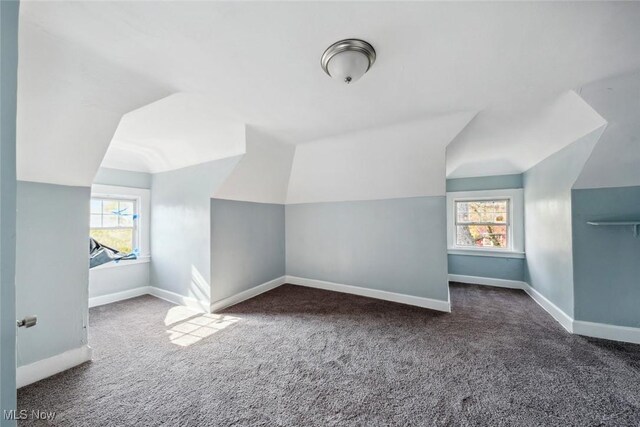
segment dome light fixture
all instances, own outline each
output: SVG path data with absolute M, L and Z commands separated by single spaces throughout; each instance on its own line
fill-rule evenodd
M 376 60 L 376 53 L 372 45 L 360 39 L 344 39 L 333 44 L 326 49 L 321 58 L 321 64 L 322 68 L 329 76 L 340 80 L 348 84 L 355 82 L 367 72 Z

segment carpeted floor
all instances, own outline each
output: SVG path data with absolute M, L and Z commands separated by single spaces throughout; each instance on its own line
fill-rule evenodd
M 454 313 L 448 314 L 355 296 L 287 285 L 230 308 L 219 316 L 197 314 L 148 296 L 90 309 L 90 343 L 94 349 L 94 361 L 19 390 L 19 409 L 41 409 L 58 412 L 53 424 L 63 426 L 109 426 L 344 425 L 436 425 L 541 426 L 640 425 L 640 346 L 585 338 L 568 334 L 522 291 L 454 284 L 450 287 Z

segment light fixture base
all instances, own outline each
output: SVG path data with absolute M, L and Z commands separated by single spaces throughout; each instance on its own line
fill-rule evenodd
M 368 71 L 376 60 L 376 52 L 372 45 L 365 41 L 360 39 L 345 39 L 337 42 L 328 47 L 323 54 L 321 60 L 321 66 L 327 75 L 331 76 L 328 67 L 330 60 L 336 55 L 343 52 L 352 51 L 361 53 L 367 57 L 368 61 L 368 66 L 366 71 Z

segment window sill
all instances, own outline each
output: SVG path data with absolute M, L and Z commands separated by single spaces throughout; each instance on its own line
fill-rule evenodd
M 140 257 L 136 259 L 130 260 L 111 261 L 111 262 L 92 268 L 91 271 L 114 268 L 119 268 L 133 265 L 149 263 L 151 260 L 150 255 L 145 257 Z
M 492 250 L 486 249 L 457 249 L 451 248 L 447 251 L 449 255 L 483 256 L 484 257 L 495 257 L 510 258 L 525 259 L 525 252 L 511 251 Z

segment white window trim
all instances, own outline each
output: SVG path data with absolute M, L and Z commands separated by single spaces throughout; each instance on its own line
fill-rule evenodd
M 98 184 L 93 184 L 91 192 L 91 198 L 135 199 L 137 206 L 138 222 L 136 230 L 137 234 L 136 241 L 138 243 L 139 255 L 138 260 L 121 260 L 117 262 L 111 262 L 95 268 L 107 268 L 125 266 L 135 264 L 150 262 L 150 190 L 130 187 L 111 186 Z
M 125 260 L 113 261 L 103 264 L 96 266 L 91 269 L 92 271 L 120 267 L 148 263 L 150 262 L 150 257 L 138 257 L 137 259 Z
M 117 202 L 124 201 L 132 202 L 134 205 L 134 214 L 139 214 L 139 205 L 141 201 L 140 197 L 129 196 L 121 195 L 117 197 L 114 197 L 110 195 L 98 194 L 92 194 L 90 198 L 103 201 L 113 201 Z M 118 225 L 114 227 L 91 227 L 91 229 L 108 230 L 131 229 L 134 231 L 133 236 L 133 241 L 132 243 L 133 249 L 140 247 L 141 232 L 140 231 L 140 222 L 135 220 L 134 218 L 132 227 L 124 227 Z M 101 210 L 100 216 L 104 218 L 105 213 Z M 92 212 L 90 215 L 94 215 Z
M 519 258 L 525 258 L 524 247 L 524 196 L 523 189 L 508 189 L 504 190 L 491 190 L 456 192 L 447 192 L 447 240 L 448 254 L 496 257 Z M 455 238 L 455 201 L 489 200 L 494 199 L 505 199 L 509 200 L 509 210 L 510 246 L 506 248 L 472 248 L 457 246 Z

